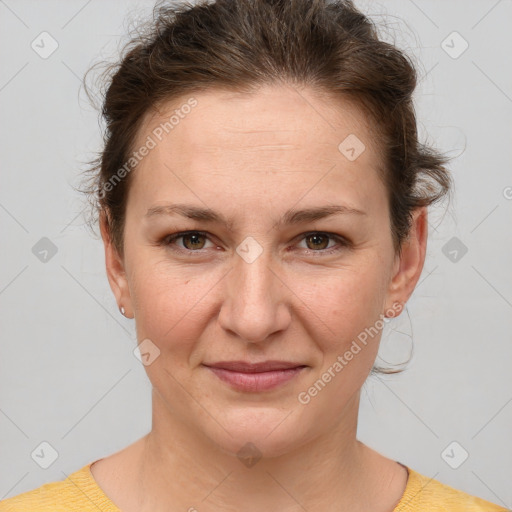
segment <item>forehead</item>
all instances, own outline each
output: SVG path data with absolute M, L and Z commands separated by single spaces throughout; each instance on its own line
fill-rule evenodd
M 239 141 L 249 146 L 252 140 L 257 146 L 266 139 L 271 143 L 277 136 L 276 147 L 283 141 L 296 140 L 298 136 L 307 137 L 308 147 L 303 145 L 305 151 L 312 145 L 327 145 L 336 147 L 347 135 L 355 132 L 366 145 L 374 145 L 374 131 L 372 123 L 352 100 L 337 98 L 316 92 L 308 88 L 285 85 L 265 85 L 252 92 L 238 92 L 222 89 L 213 89 L 196 94 L 186 95 L 172 101 L 162 102 L 146 115 L 139 132 L 139 140 L 148 132 L 161 129 L 155 136 L 165 138 L 172 130 L 175 142 L 185 141 L 189 144 L 205 147 L 209 144 L 222 145 L 227 148 L 238 148 Z
M 144 196 L 145 202 L 165 201 L 173 191 L 185 192 L 192 198 L 200 194 L 221 197 L 224 192 L 237 193 L 238 197 L 250 194 L 257 203 L 264 194 L 278 202 L 283 192 L 297 200 L 307 192 L 310 197 L 332 195 L 333 201 L 338 202 L 341 191 L 347 203 L 375 201 L 375 194 L 385 195 L 379 177 L 381 160 L 369 121 L 358 107 L 350 102 L 319 95 L 309 89 L 286 86 L 266 86 L 251 94 L 216 89 L 187 96 L 159 105 L 158 110 L 148 113 L 139 131 L 135 147 L 140 147 L 150 137 L 155 145 L 138 165 L 130 189 L 130 195 Z

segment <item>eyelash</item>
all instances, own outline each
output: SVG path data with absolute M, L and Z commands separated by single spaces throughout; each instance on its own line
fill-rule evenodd
M 328 237 L 338 242 L 338 247 L 332 247 L 328 249 L 316 250 L 306 250 L 307 253 L 315 256 L 329 255 L 340 251 L 347 248 L 351 247 L 351 242 L 341 236 L 326 232 L 314 231 L 312 232 L 308 232 L 302 235 L 301 241 L 309 236 L 316 235 L 320 235 Z M 165 246 L 171 248 L 171 250 L 180 253 L 185 253 L 190 254 L 197 253 L 201 255 L 205 249 L 191 250 L 174 247 L 171 247 L 173 243 L 180 238 L 183 238 L 184 236 L 194 234 L 206 237 L 210 240 L 207 232 L 194 230 L 189 231 L 179 232 L 166 236 L 160 240 L 159 245 Z

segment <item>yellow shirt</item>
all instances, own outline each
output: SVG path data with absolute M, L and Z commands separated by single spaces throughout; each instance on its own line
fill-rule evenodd
M 16 496 L 0 501 L 0 512 L 121 512 L 119 508 L 109 499 L 95 481 L 90 470 L 91 462 L 81 469 L 69 475 L 65 480 L 48 483 L 36 489 L 22 493 Z M 506 508 L 497 505 L 448 486 L 436 480 L 431 479 L 407 467 L 409 475 L 404 493 L 393 512 L 508 512 Z

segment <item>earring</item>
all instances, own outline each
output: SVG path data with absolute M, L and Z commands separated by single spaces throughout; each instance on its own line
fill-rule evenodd
M 121 306 L 120 309 L 121 314 L 125 316 L 125 310 L 123 306 Z

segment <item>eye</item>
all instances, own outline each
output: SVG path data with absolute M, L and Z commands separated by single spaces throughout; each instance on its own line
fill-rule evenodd
M 189 231 L 185 232 L 179 232 L 165 236 L 158 244 L 168 247 L 174 251 L 180 253 L 185 253 L 188 255 L 192 253 L 202 254 L 204 249 L 209 248 L 205 246 L 208 241 L 211 245 L 210 247 L 219 248 L 218 245 L 212 243 L 207 232 L 199 231 Z M 298 239 L 306 243 L 307 254 L 315 253 L 319 256 L 338 252 L 351 246 L 350 241 L 339 235 L 321 232 L 312 232 L 301 235 Z M 334 241 L 338 243 L 330 246 L 329 241 Z M 175 242 L 181 239 L 181 246 Z
M 187 232 L 182 232 L 173 234 L 166 237 L 162 240 L 162 244 L 172 246 L 178 239 L 182 239 L 183 247 L 178 246 L 176 250 L 180 251 L 191 252 L 196 252 L 203 249 L 205 245 L 204 239 L 208 240 L 208 234 L 204 232 L 198 231 L 191 231 Z
M 334 253 L 332 252 L 337 252 L 350 245 L 349 241 L 342 237 L 334 234 L 321 232 L 313 232 L 302 235 L 302 240 L 304 240 L 309 251 L 308 252 L 320 253 L 320 255 Z M 329 246 L 329 241 L 337 241 L 339 244 L 333 246 Z

